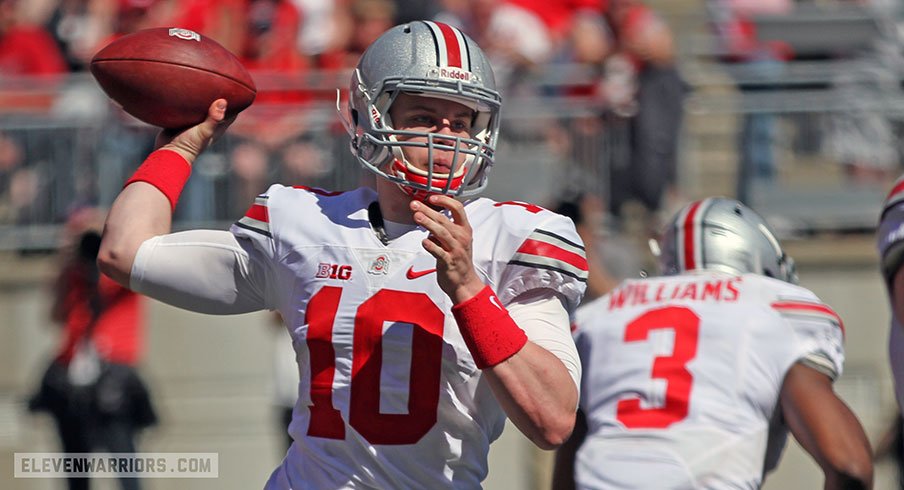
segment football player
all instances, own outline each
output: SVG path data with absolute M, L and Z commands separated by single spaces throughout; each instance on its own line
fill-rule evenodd
M 481 49 L 457 28 L 434 22 L 420 21 L 394 27 L 376 40 L 362 56 L 350 83 L 350 114 L 343 117 L 351 136 L 351 149 L 358 161 L 377 176 L 375 187 L 339 192 L 272 185 L 228 232 L 205 230 L 170 233 L 171 212 L 195 158 L 230 123 L 224 119 L 225 100 L 212 103 L 206 122 L 175 135 L 163 134 L 161 144 L 129 181 L 110 210 L 99 260 L 102 270 L 123 284 L 167 303 L 198 312 L 229 314 L 272 308 L 281 314 L 295 346 L 301 374 L 298 400 L 289 430 L 295 443 L 267 482 L 267 489 L 378 488 L 479 488 L 487 473 L 488 447 L 503 431 L 506 416 L 540 448 L 552 449 L 564 442 L 573 429 L 581 367 L 570 331 L 570 316 L 586 289 L 587 265 L 582 245 L 571 220 L 533 205 L 473 197 L 484 188 L 495 155 L 501 102 L 490 65 Z
M 842 372 L 844 330 L 840 317 L 810 291 L 797 285 L 792 260 L 787 257 L 765 221 L 739 201 L 711 197 L 683 207 L 666 227 L 658 255 L 663 277 L 626 280 L 609 294 L 580 308 L 576 316 L 576 340 L 583 367 L 579 422 L 574 435 L 557 453 L 555 488 L 636 489 L 677 489 L 760 488 L 765 474 L 776 467 L 789 430 L 824 471 L 826 489 L 870 488 L 873 480 L 869 443 L 857 418 L 833 390 L 832 383 Z
M 895 392 L 899 409 L 904 415 L 904 319 L 904 266 L 904 205 L 904 176 L 900 176 L 895 183 L 884 201 L 879 223 L 877 237 L 881 269 L 889 297 L 891 313 L 891 324 L 888 347 L 890 363 L 895 386 Z M 904 481 L 904 462 L 898 461 L 899 471 Z

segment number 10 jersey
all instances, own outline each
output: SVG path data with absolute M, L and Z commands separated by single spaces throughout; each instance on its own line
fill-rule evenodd
M 295 441 L 282 465 L 272 475 L 267 488 L 478 488 L 485 477 L 489 444 L 501 434 L 506 416 L 476 367 L 451 314 L 451 301 L 437 284 L 436 261 L 421 245 L 428 232 L 418 227 L 384 245 L 371 227 L 367 209 L 377 198 L 370 188 L 340 193 L 273 185 L 232 228 L 234 235 L 249 244 L 250 265 L 260 270 L 260 295 L 281 313 L 293 340 L 300 372 L 299 398 L 289 430 Z M 562 298 L 571 312 L 582 296 L 588 272 L 582 246 L 571 220 L 533 205 L 476 199 L 464 205 L 474 235 L 473 256 L 476 271 L 506 305 L 524 293 L 541 291 Z

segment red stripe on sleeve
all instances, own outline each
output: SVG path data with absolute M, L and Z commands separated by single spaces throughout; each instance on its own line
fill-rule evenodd
M 695 250 L 694 243 L 694 220 L 702 201 L 697 201 L 691 205 L 690 209 L 689 209 L 683 225 L 684 231 L 684 254 L 685 270 L 695 269 L 696 267 L 694 255 Z
M 257 204 L 253 204 L 248 210 L 245 215 L 247 217 L 263 222 L 269 223 L 268 207 Z
M 778 310 L 782 310 L 792 312 L 809 312 L 820 313 L 834 318 L 839 325 L 843 333 L 845 332 L 843 321 L 837 313 L 829 307 L 823 304 L 803 302 L 789 301 L 779 301 L 771 303 L 771 307 Z
M 452 27 L 444 23 L 436 22 L 436 24 L 442 33 L 447 49 L 447 57 L 449 66 L 461 68 L 462 66 L 461 47 L 455 34 Z
M 551 244 L 536 240 L 529 239 L 524 241 L 517 251 L 518 253 L 522 253 L 544 257 L 564 262 L 582 271 L 587 271 L 588 269 L 586 258 L 579 254 L 573 253 Z

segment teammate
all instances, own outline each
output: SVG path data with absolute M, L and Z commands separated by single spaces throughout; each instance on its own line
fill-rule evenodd
M 491 69 L 481 49 L 458 29 L 439 23 L 420 21 L 394 27 L 376 40 L 362 56 L 351 80 L 349 129 L 353 153 L 364 167 L 377 175 L 375 187 L 336 192 L 272 185 L 228 232 L 201 230 L 170 234 L 171 213 L 192 161 L 230 123 L 224 119 L 225 100 L 214 101 L 205 122 L 161 142 L 120 194 L 109 213 L 99 261 L 104 271 L 123 284 L 170 304 L 198 312 L 229 314 L 270 308 L 279 311 L 293 339 L 301 372 L 299 398 L 289 430 L 295 442 L 268 481 L 267 489 L 342 488 L 478 488 L 487 473 L 488 446 L 502 432 L 506 416 L 540 448 L 558 447 L 573 431 L 581 367 L 570 331 L 570 315 L 583 295 L 588 270 L 583 249 L 571 220 L 530 204 L 471 198 L 485 187 L 497 140 L 501 102 Z
M 877 233 L 878 246 L 881 263 L 881 270 L 888 292 L 891 311 L 891 323 L 888 348 L 891 368 L 895 385 L 895 392 L 899 409 L 904 417 L 904 322 L 904 273 L 902 273 L 904 262 L 904 175 L 897 179 L 884 202 Z M 904 462 L 897 461 L 901 481 L 900 485 L 904 485 Z
M 844 328 L 838 315 L 808 290 L 797 286 L 792 260 L 786 256 L 766 223 L 753 211 L 733 199 L 713 198 L 692 203 L 681 210 L 665 229 L 659 258 L 664 277 L 626 280 L 611 293 L 577 310 L 576 339 L 584 370 L 578 426 L 570 441 L 558 451 L 555 472 L 555 488 L 648 489 L 760 488 L 765 474 L 776 467 L 789 430 L 825 473 L 825 489 L 870 488 L 873 482 L 869 443 L 855 415 L 833 391 L 832 382 L 842 373 Z

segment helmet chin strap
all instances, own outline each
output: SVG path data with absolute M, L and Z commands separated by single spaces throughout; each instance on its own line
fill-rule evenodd
M 427 173 L 408 164 L 398 159 L 393 159 L 389 164 L 393 175 L 408 182 L 422 185 L 426 187 L 443 188 L 448 184 L 450 191 L 456 191 L 461 188 L 466 173 L 462 169 L 452 177 L 452 184 L 448 183 L 449 176 L 445 174 L 439 179 L 434 178 L 431 182 L 427 178 Z M 396 183 L 400 188 L 412 198 L 422 201 L 426 201 L 429 196 L 442 194 L 443 193 L 425 189 L 417 188 L 405 183 Z
M 430 180 L 430 172 L 420 169 L 407 159 L 401 145 L 391 145 L 391 151 L 393 159 L 389 162 L 389 173 L 408 182 L 422 185 L 426 187 L 444 188 L 448 185 L 449 191 L 458 191 L 461 187 L 468 170 L 475 157 L 470 154 L 465 154 L 465 159 L 453 174 L 443 173 L 434 173 Z M 399 187 L 407 194 L 415 199 L 424 201 L 431 195 L 441 193 L 434 191 L 415 188 L 403 183 L 398 183 Z M 425 144 L 429 155 L 434 151 L 431 135 L 427 135 L 428 142 Z M 391 143 L 398 143 L 397 135 L 393 134 L 387 137 Z M 428 164 L 429 168 L 433 168 L 432 155 Z M 450 185 L 449 179 L 453 179 Z M 452 138 L 447 138 L 452 142 Z

